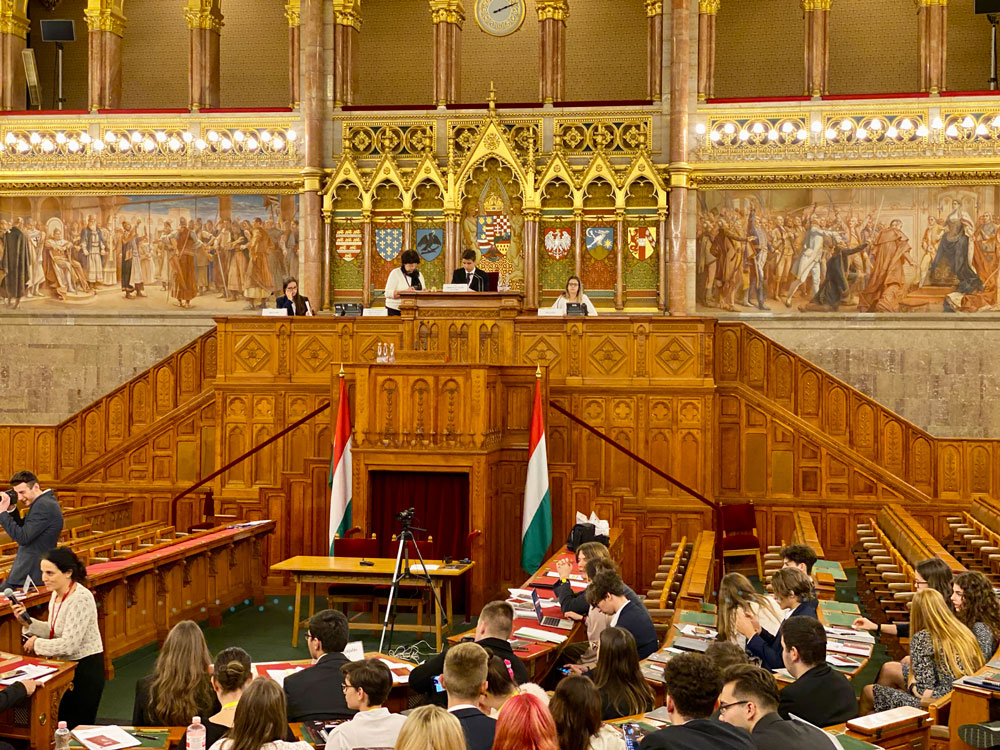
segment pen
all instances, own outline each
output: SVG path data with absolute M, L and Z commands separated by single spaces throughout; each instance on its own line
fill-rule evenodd
M 150 735 L 133 732 L 132 736 L 136 738 L 145 739 L 149 740 L 156 741 L 160 739 L 159 737 Z

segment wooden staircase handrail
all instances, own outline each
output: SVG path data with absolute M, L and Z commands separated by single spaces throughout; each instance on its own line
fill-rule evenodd
M 667 575 L 663 589 L 659 601 L 659 608 L 663 610 L 666 606 L 666 601 L 680 562 L 683 557 L 687 541 L 687 536 L 682 536 L 672 561 L 671 567 Z

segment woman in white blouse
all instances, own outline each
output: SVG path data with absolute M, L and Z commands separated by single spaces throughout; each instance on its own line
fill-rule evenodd
M 57 548 L 44 554 L 41 561 L 42 581 L 51 592 L 47 622 L 32 618 L 29 626 L 21 628 L 26 639 L 23 646 L 24 652 L 51 659 L 77 662 L 72 688 L 65 693 L 60 704 L 58 719 L 67 722 L 68 727 L 94 724 L 104 685 L 103 646 L 99 630 L 96 603 L 93 595 L 86 587 L 86 569 L 71 549 Z M 25 605 L 18 603 L 12 607 L 18 617 L 26 613 Z
M 553 308 L 561 310 L 565 313 L 567 303 L 582 303 L 586 308 L 588 316 L 598 316 L 596 309 L 586 294 L 583 293 L 583 286 L 580 278 L 574 275 L 568 278 L 565 289 L 552 305 Z
M 390 316 L 400 316 L 400 305 L 399 292 L 410 289 L 421 290 L 425 288 L 424 278 L 418 269 L 421 260 L 419 255 L 414 249 L 403 251 L 400 257 L 401 266 L 391 271 L 387 280 L 385 290 L 385 304 Z

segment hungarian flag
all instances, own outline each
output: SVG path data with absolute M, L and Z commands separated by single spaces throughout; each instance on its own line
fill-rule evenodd
M 349 412 L 349 404 L 344 375 L 341 371 L 338 410 L 334 445 L 329 474 L 329 485 L 331 489 L 329 530 L 329 554 L 333 557 L 335 534 L 343 538 L 351 524 L 352 475 L 351 440 L 351 426 Z
M 550 496 L 540 383 L 537 379 L 530 432 L 529 458 L 525 489 L 522 525 L 522 546 L 521 563 L 524 570 L 532 574 L 540 567 L 545 557 L 545 553 L 552 541 L 551 501 Z

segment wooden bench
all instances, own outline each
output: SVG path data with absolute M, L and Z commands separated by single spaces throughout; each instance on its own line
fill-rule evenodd
M 716 560 L 715 539 L 715 532 L 710 530 L 702 530 L 695 539 L 687 566 L 684 573 L 677 597 L 676 609 L 701 611 L 703 603 L 710 601 L 713 589 L 714 568 Z

